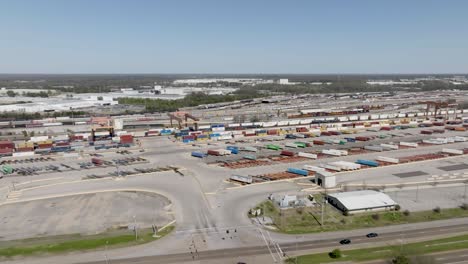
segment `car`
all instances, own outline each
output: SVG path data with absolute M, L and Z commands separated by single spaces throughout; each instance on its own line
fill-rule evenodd
M 340 241 L 340 244 L 345 245 L 352 243 L 351 242 L 351 240 L 349 239 L 344 239 Z
M 379 235 L 376 233 L 370 233 L 366 235 L 366 237 L 371 238 L 377 237 Z

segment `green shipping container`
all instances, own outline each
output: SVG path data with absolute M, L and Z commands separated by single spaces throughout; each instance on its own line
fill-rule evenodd
M 256 156 L 252 155 L 246 155 L 242 157 L 245 159 L 254 160 L 256 160 Z
M 306 146 L 306 144 L 302 142 L 297 142 L 293 143 L 295 144 L 299 147 L 301 148 L 305 148 Z

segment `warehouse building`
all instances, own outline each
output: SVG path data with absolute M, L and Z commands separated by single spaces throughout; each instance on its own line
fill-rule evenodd
M 327 197 L 328 202 L 334 206 L 338 209 L 344 212 L 351 213 L 355 213 L 371 211 L 388 210 L 394 209 L 397 204 L 396 202 L 392 200 L 389 196 L 381 192 L 370 190 L 363 190 L 361 191 L 356 191 L 328 194 Z

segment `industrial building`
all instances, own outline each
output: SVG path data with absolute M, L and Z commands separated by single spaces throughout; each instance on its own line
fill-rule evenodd
M 360 191 L 355 191 L 338 193 L 328 194 L 327 197 L 328 202 L 340 210 L 347 213 L 355 213 L 371 211 L 388 210 L 394 209 L 397 204 L 396 202 L 392 200 L 389 196 L 381 192 L 370 190 L 364 190 Z

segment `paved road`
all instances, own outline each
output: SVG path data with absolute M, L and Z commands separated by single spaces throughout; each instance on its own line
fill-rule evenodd
M 117 264 L 131 263 L 136 264 L 165 263 L 178 263 L 189 262 L 194 260 L 199 261 L 214 259 L 223 259 L 227 261 L 230 259 L 234 259 L 245 256 L 270 254 L 268 246 L 256 246 L 254 247 L 244 247 L 228 249 L 212 250 L 196 252 L 192 252 L 135 258 L 112 260 L 112 263 Z M 408 231 L 404 233 L 398 232 L 385 233 L 376 238 L 368 238 L 363 234 L 359 236 L 347 237 L 352 241 L 352 245 L 362 245 L 367 248 L 369 244 L 382 243 L 392 244 L 399 241 L 403 242 L 407 240 L 424 237 L 428 237 L 454 233 L 468 232 L 468 223 L 447 227 L 439 227 L 427 229 L 420 229 Z M 285 243 L 281 243 L 280 247 L 286 255 L 299 251 L 317 249 L 321 249 L 333 247 L 340 247 L 345 248 L 349 246 L 341 246 L 337 239 L 325 239 L 323 240 L 317 240 Z M 104 264 L 106 261 L 99 261 L 95 262 L 80 262 L 78 263 L 97 264 Z

